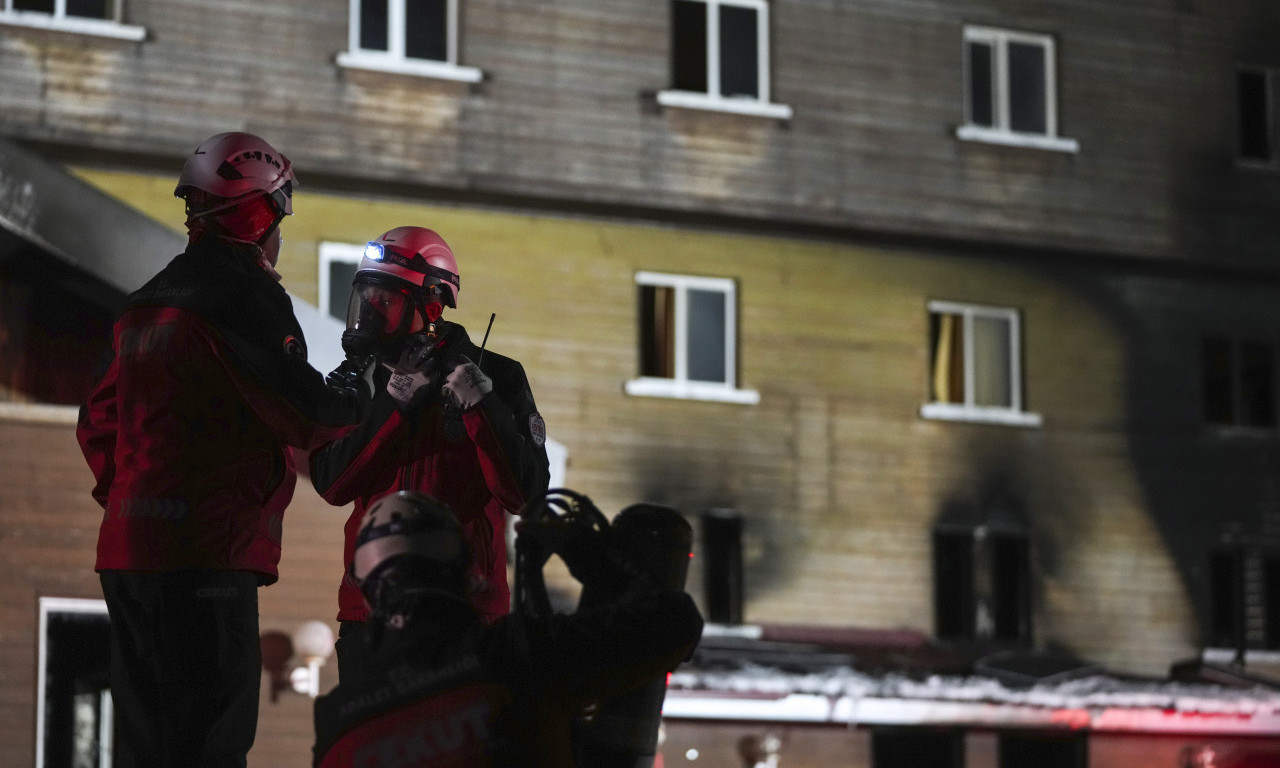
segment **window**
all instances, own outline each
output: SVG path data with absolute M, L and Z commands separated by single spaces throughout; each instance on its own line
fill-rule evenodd
M 765 0 L 673 0 L 671 6 L 671 49 L 672 89 L 658 93 L 658 102 L 664 105 L 729 111 L 785 119 L 791 118 L 791 107 L 770 103 L 769 70 L 769 6 Z
M 339 54 L 337 62 L 340 66 L 416 75 L 468 82 L 479 82 L 484 75 L 479 69 L 458 65 L 458 0 L 350 0 L 349 51 Z
M 1204 420 L 1210 424 L 1265 428 L 1276 427 L 1274 352 L 1272 346 L 1263 342 L 1231 339 L 1224 337 L 1205 337 L 1202 342 L 1202 403 Z
M 1280 77 L 1275 70 L 1259 69 L 1243 69 L 1238 72 L 1239 148 L 1240 159 L 1248 163 L 1272 166 L 1280 165 L 1276 149 L 1277 142 L 1280 138 L 1277 134 L 1276 104 L 1280 91 Z
M 0 0 L 0 24 L 50 29 L 137 41 L 144 40 L 146 32 L 144 28 L 122 23 L 123 0 Z
M 707 619 L 712 622 L 724 624 L 740 624 L 743 620 L 742 522 L 742 518 L 731 510 L 712 510 L 703 514 L 701 519 L 704 571 L 703 575 L 707 610 Z
M 1031 639 L 1030 561 L 1028 537 L 1024 533 L 1004 530 L 995 531 L 981 528 L 938 528 L 933 536 L 935 633 L 942 639 L 986 639 L 1004 642 L 1025 643 Z
M 108 678 L 110 644 L 109 635 L 110 625 L 104 601 L 42 597 L 39 602 L 40 619 L 38 647 L 36 767 L 41 768 L 56 766 L 111 766 L 114 749 L 113 714 Z
M 990 422 L 1038 427 L 1042 422 L 1040 415 L 1023 411 L 1020 324 L 1018 310 L 943 302 L 930 302 L 928 306 L 930 331 L 930 364 L 929 401 L 921 409 L 922 417 Z
M 353 278 L 363 255 L 364 246 L 346 243 L 322 242 L 319 247 L 318 307 L 322 314 L 328 314 L 345 324 Z
M 1236 650 L 1255 649 L 1280 650 L 1280 553 L 1254 550 L 1238 546 L 1223 546 L 1211 552 L 1209 558 L 1209 611 L 1208 642 L 1211 646 Z
M 642 272 L 636 275 L 639 307 L 639 377 L 626 383 L 627 394 L 712 400 L 750 404 L 759 402 L 758 392 L 736 389 L 736 287 L 733 280 Z
M 872 732 L 871 746 L 872 758 L 872 768 L 964 768 L 964 741 L 963 732 L 958 730 L 932 730 L 920 728 L 874 728 Z
M 965 27 L 964 37 L 965 123 L 957 131 L 957 136 L 963 139 L 1072 152 L 1078 151 L 1077 141 L 1058 136 L 1055 52 L 1054 39 L 1049 36 L 978 27 Z
M 998 741 L 998 768 L 1023 768 L 1030 765 L 1039 768 L 1087 768 L 1087 738 L 1084 734 L 1068 733 L 1062 734 L 1058 733 L 1028 734 L 1000 734 Z

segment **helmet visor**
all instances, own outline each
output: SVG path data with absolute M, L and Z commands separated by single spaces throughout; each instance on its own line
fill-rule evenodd
M 347 328 L 371 338 L 386 339 L 404 335 L 410 332 L 416 310 L 416 305 L 410 288 L 385 280 L 358 278 L 354 283 L 347 313 Z

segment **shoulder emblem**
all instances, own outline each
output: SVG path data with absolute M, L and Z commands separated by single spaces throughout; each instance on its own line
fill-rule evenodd
M 533 441 L 536 446 L 541 447 L 545 444 L 546 439 L 545 422 L 537 411 L 530 414 L 529 421 L 529 431 Z

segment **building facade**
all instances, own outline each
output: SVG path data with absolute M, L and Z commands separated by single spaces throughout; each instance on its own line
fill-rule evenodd
M 698 531 L 689 588 L 715 626 L 903 631 L 965 665 L 938 668 L 966 675 L 1002 654 L 1165 679 L 1174 664 L 1242 661 L 1252 684 L 1280 659 L 1280 443 L 1276 406 L 1280 229 L 1280 10 L 1273 3 L 1152 0 L 1105 7 L 1089 2 L 734 0 L 510 0 L 265 2 L 5 0 L 0 9 L 0 136 L 15 148 L 0 157 L 0 271 L 3 275 L 5 440 L 41 446 L 5 462 L 6 597 L 8 665 L 4 721 L 27 723 L 0 764 L 29 765 L 46 727 L 35 716 L 43 651 L 40 599 L 96 599 L 91 553 L 97 520 L 65 407 L 77 403 L 115 305 L 181 247 L 181 210 L 171 191 L 183 158 L 204 136 L 223 129 L 257 132 L 289 155 L 301 178 L 281 257 L 284 285 L 322 321 L 307 336 L 318 366 L 333 357 L 353 263 L 364 241 L 403 223 L 436 228 L 457 252 L 465 283 L 456 317 L 476 334 L 496 312 L 488 347 L 523 361 L 551 437 L 564 447 L 563 482 L 612 512 L 641 499 L 677 507 Z M 333 617 L 341 511 L 301 492 L 288 523 L 281 583 L 263 591 L 264 629 Z M 921 723 L 906 719 L 807 723 L 786 744 L 810 763 L 895 767 L 894 735 Z M 1086 737 L 1063 765 L 1180 765 L 1211 745 L 1215 732 L 1121 731 L 1162 745 L 1144 752 L 1107 729 L 1074 721 Z M 666 763 L 737 765 L 733 719 L 676 706 Z M 307 765 L 306 702 L 288 697 L 264 707 L 255 765 Z M 1051 722 L 1020 726 L 1011 720 L 955 720 L 977 736 L 937 748 L 969 768 L 1010 764 L 1019 746 L 999 747 L 1001 727 L 1057 734 Z M 1275 746 L 1270 698 L 1259 697 L 1255 724 L 1236 737 Z M 63 508 L 77 520 L 68 536 L 45 527 Z M 18 151 L 56 169 L 43 176 L 18 165 Z

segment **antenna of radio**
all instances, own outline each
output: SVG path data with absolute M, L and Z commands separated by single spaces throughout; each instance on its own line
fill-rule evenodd
M 476 363 L 477 367 L 482 362 L 488 337 L 492 327 L 494 320 L 496 317 L 496 313 L 492 313 L 480 347 L 480 351 Z

